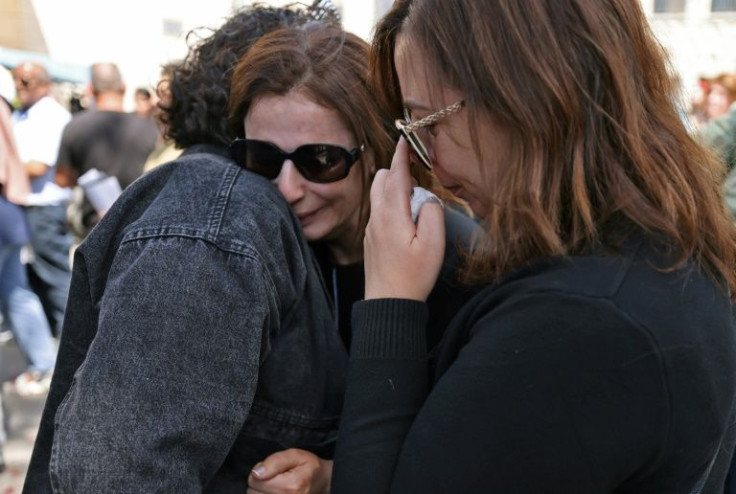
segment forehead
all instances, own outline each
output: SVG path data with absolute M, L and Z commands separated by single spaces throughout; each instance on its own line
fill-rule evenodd
M 292 150 L 303 144 L 314 143 L 333 144 L 343 146 L 355 146 L 353 134 L 337 112 L 318 104 L 302 92 L 291 92 L 285 95 L 264 95 L 256 99 L 251 105 L 244 121 L 246 137 L 271 142 L 286 150 Z
M 41 73 L 41 69 L 39 67 L 29 63 L 23 63 L 15 68 L 13 72 L 16 78 L 34 78 L 38 77 Z
M 408 36 L 400 34 L 397 38 L 394 54 L 394 64 L 398 76 L 403 103 L 407 109 L 416 111 L 433 112 L 458 100 L 458 92 L 450 89 L 441 82 L 439 75 L 432 71 L 424 51 L 413 42 Z

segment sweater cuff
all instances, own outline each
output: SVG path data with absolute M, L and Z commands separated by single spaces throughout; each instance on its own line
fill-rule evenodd
M 428 317 L 428 311 L 426 303 L 407 299 L 375 299 L 354 303 L 352 313 L 352 335 L 351 358 L 394 358 L 423 360 L 427 358 L 426 328 Z

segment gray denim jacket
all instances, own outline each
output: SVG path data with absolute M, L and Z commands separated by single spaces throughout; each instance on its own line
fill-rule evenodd
M 347 356 L 333 323 L 332 309 L 318 269 L 291 210 L 268 181 L 247 172 L 221 156 L 221 150 L 197 146 L 179 159 L 146 175 L 129 187 L 75 254 L 73 278 L 57 365 L 24 489 L 25 494 L 177 493 L 245 493 L 249 468 L 270 453 L 288 447 L 301 447 L 330 458 L 342 404 Z

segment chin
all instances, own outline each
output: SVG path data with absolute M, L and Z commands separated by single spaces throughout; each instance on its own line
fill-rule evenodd
M 303 225 L 302 229 L 305 239 L 309 242 L 315 242 L 320 241 L 324 239 L 326 235 L 324 229 L 320 228 L 316 228 L 315 225 L 307 225 L 305 228 Z

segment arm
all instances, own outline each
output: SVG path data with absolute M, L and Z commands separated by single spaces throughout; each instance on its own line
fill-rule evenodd
M 45 163 L 38 161 L 29 161 L 24 164 L 25 170 L 30 178 L 36 178 L 45 175 L 49 169 L 49 165 Z
M 473 492 L 558 493 L 578 492 L 609 493 L 656 455 L 667 424 L 665 410 L 667 398 L 661 379 L 660 356 L 652 349 L 648 339 L 615 309 L 572 297 L 542 294 L 518 300 L 480 318 L 468 332 L 473 335 L 412 417 L 396 414 L 410 400 L 401 393 L 373 386 L 371 378 L 390 366 L 394 369 L 391 379 L 406 380 L 413 378 L 398 358 L 377 355 L 358 364 L 364 369 L 349 376 L 346 410 L 336 454 L 333 493 Z M 358 327 L 368 339 L 386 340 L 390 335 L 375 323 Z
M 425 301 L 435 283 L 443 262 L 445 233 L 442 208 L 438 204 L 428 203 L 422 207 L 416 224 L 411 220 L 409 208 L 410 185 L 408 145 L 402 137 L 399 141 L 390 171 L 380 170 L 376 175 L 371 190 L 371 214 L 364 239 L 366 277 L 365 302 L 356 304 L 353 310 L 353 334 L 348 385 L 336 452 L 333 480 L 333 493 L 379 493 L 388 491 L 394 466 L 406 432 L 426 396 L 428 379 L 426 332 L 427 312 Z
M 407 433 L 426 397 L 429 386 L 429 373 L 427 362 L 425 327 L 427 316 L 426 305 L 417 301 L 394 299 L 382 299 L 355 303 L 353 311 L 353 338 L 347 390 L 336 450 L 332 489 L 333 494 L 385 493 L 389 491 L 396 463 Z M 408 492 L 422 492 L 411 488 Z
M 272 287 L 265 280 L 259 263 L 249 256 L 222 252 L 202 241 L 177 237 L 125 243 L 119 249 L 102 297 L 97 334 L 67 396 L 56 413 L 56 429 L 50 470 L 52 483 L 60 485 L 60 492 L 88 493 L 107 492 L 160 492 L 199 493 L 220 467 L 247 416 L 256 386 L 262 334 L 268 327 Z

